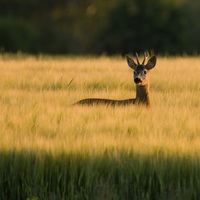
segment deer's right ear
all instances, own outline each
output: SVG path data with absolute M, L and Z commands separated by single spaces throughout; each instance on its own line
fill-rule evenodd
M 127 55 L 125 55 L 127 62 L 130 68 L 132 68 L 134 71 L 136 69 L 137 65 L 132 58 L 131 58 Z
M 157 59 L 157 58 L 154 54 L 149 60 L 146 65 L 145 68 L 148 70 L 150 70 L 155 67 Z

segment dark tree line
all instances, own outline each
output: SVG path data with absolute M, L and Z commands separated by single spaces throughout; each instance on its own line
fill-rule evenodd
M 103 54 L 101 53 L 111 54 L 132 52 L 136 51 L 153 50 L 157 53 L 166 54 L 180 54 L 184 53 L 191 54 L 195 54 L 200 52 L 200 26 L 199 22 L 200 12 L 200 0 L 160 0 L 110 0 L 106 2 L 99 0 L 30 0 L 0 0 L 0 51 L 5 52 L 15 52 L 20 51 L 30 53 L 71 54 Z

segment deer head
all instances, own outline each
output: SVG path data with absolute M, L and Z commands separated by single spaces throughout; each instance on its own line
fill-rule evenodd
M 148 61 L 149 54 L 146 51 L 144 54 L 144 59 L 142 63 L 143 64 L 140 64 L 137 52 L 136 54 L 136 58 L 137 62 L 136 64 L 135 61 L 127 55 L 125 55 L 127 60 L 127 62 L 130 68 L 133 69 L 134 73 L 133 78 L 134 76 L 134 81 L 136 85 L 147 85 L 148 83 L 148 71 L 155 67 L 157 58 L 154 54 Z M 147 61 L 148 60 L 146 65 L 145 63 L 146 59 Z

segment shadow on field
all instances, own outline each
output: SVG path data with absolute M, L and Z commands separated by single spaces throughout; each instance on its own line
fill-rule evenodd
M 161 153 L 150 156 L 138 155 L 128 152 L 122 151 L 117 153 L 112 151 L 107 150 L 102 155 L 86 155 L 71 153 L 66 154 L 62 153 L 55 155 L 51 153 L 27 151 L 20 151 L 0 152 L 0 199 L 9 200 L 25 199 L 29 200 L 48 199 L 76 199 L 107 200 L 114 199 L 118 200 L 137 199 L 188 199 L 200 199 L 200 160 L 196 158 L 171 156 L 167 156 Z

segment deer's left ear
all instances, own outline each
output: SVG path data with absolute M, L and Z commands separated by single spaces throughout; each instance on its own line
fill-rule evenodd
M 150 70 L 155 67 L 157 59 L 157 58 L 154 54 L 148 61 L 145 67 L 147 70 Z
M 132 68 L 134 71 L 136 69 L 137 65 L 132 58 L 131 58 L 127 55 L 125 55 L 127 62 L 130 68 Z

